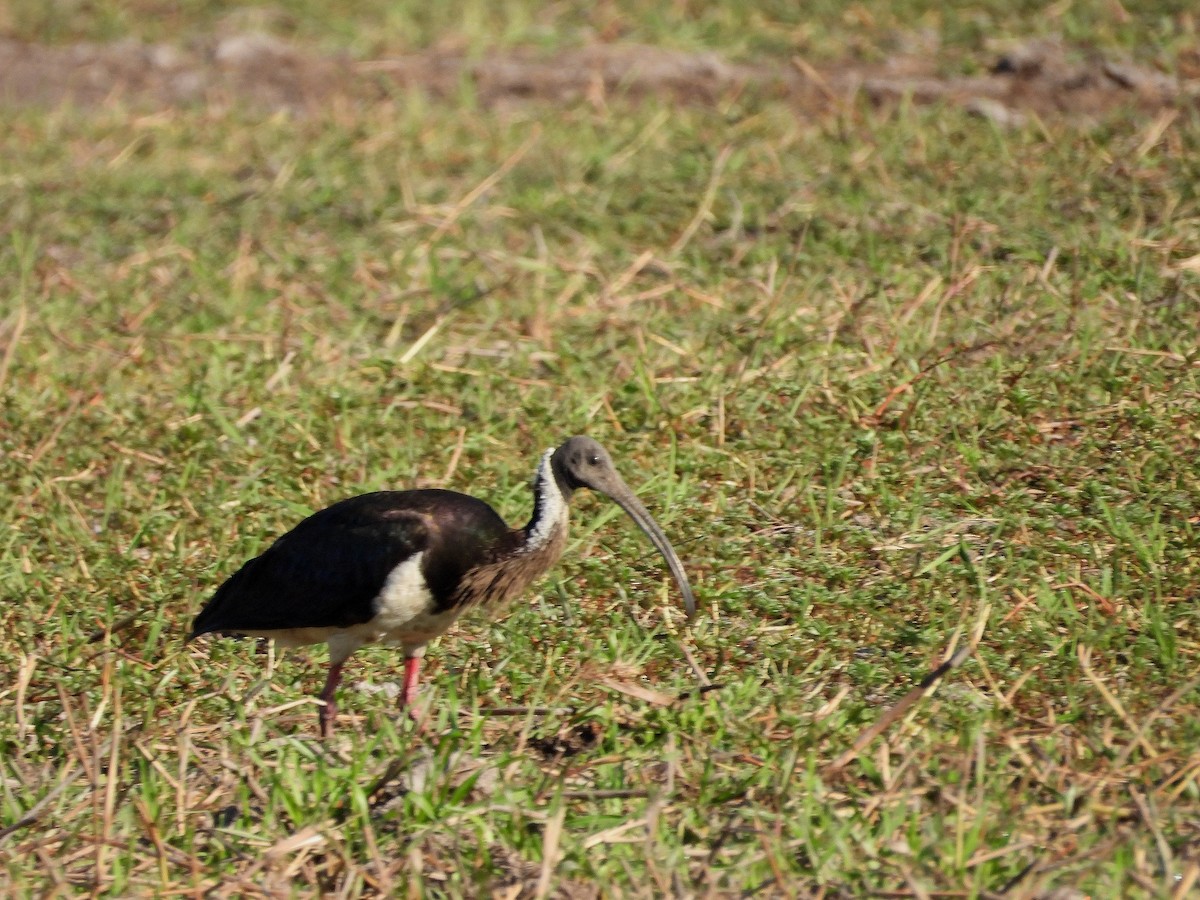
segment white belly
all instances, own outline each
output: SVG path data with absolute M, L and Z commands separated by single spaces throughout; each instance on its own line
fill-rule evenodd
M 420 568 L 423 554 L 417 554 L 398 565 L 389 575 L 375 601 L 376 615 L 367 622 L 342 628 L 324 627 L 310 627 L 246 633 L 275 639 L 281 646 L 292 647 L 324 642 L 329 643 L 332 663 L 341 662 L 365 644 L 382 643 L 402 646 L 406 655 L 420 655 L 427 643 L 446 631 L 459 616 L 460 610 L 436 611 L 436 603 L 426 585 Z

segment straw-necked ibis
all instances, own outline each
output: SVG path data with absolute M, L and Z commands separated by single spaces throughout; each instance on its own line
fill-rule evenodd
M 327 642 L 331 665 L 320 699 L 320 733 L 330 735 L 336 715 L 335 693 L 345 661 L 359 648 L 374 641 L 400 645 L 406 659 L 399 707 L 412 711 L 425 645 L 448 629 L 465 611 L 478 606 L 493 608 L 517 596 L 553 565 L 565 547 L 569 502 L 575 490 L 586 487 L 609 496 L 629 514 L 663 555 L 681 591 L 689 619 L 695 614 L 695 601 L 683 567 L 662 530 L 617 473 L 608 454 L 595 440 L 577 435 L 542 456 L 534 481 L 534 510 L 528 525 L 512 530 L 486 502 L 461 493 L 437 489 L 374 492 L 345 499 L 306 518 L 257 557 L 248 561 L 217 590 L 195 619 L 189 640 L 210 632 L 269 637 L 286 647 Z

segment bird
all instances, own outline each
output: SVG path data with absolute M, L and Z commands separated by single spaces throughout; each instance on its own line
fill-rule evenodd
M 611 498 L 633 519 L 664 558 L 682 595 L 688 621 L 696 615 L 695 599 L 682 563 L 660 527 L 618 473 L 608 452 L 590 436 L 575 436 L 541 454 L 533 481 L 534 512 L 526 525 L 512 529 L 487 502 L 466 494 L 444 489 L 381 491 L 349 497 L 310 515 L 226 579 L 196 615 L 187 643 L 209 633 L 272 638 L 283 648 L 327 643 L 330 665 L 318 705 L 320 736 L 331 737 L 337 715 L 336 692 L 346 661 L 360 648 L 373 642 L 400 646 L 405 660 L 399 707 L 413 717 L 422 659 L 428 643 L 448 630 L 467 611 L 479 607 L 495 612 L 522 593 L 560 558 L 566 544 L 569 504 L 575 492 L 585 487 Z

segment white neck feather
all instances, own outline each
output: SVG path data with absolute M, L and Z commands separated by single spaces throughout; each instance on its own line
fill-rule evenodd
M 568 521 L 568 503 L 557 483 L 551 463 L 554 450 L 549 448 L 544 454 L 539 464 L 535 478 L 535 520 L 531 524 L 524 548 L 526 552 L 540 550 L 548 544 L 558 528 L 566 528 Z

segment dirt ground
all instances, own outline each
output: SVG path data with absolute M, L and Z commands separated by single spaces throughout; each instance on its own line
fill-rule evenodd
M 643 45 L 597 43 L 550 56 L 504 51 L 479 61 L 454 52 L 434 51 L 367 61 L 319 55 L 263 32 L 247 31 L 184 47 L 134 42 L 50 46 L 0 39 L 0 104 L 14 106 L 74 104 L 86 107 L 113 104 L 136 108 L 159 108 L 188 104 L 242 105 L 305 114 L 339 101 L 377 102 L 416 87 L 434 96 L 453 96 L 469 78 L 481 103 L 487 106 L 533 101 L 606 103 L 619 96 L 666 95 L 688 103 L 712 103 L 748 91 L 787 99 L 802 112 L 817 112 L 859 95 L 879 104 L 901 101 L 956 104 L 1002 124 L 1017 124 L 1031 113 L 1041 117 L 1091 117 L 1121 106 L 1150 111 L 1200 106 L 1200 48 L 1178 60 L 1178 72 L 1168 74 L 1130 61 L 1070 48 L 1054 40 L 1034 40 L 996 49 L 978 61 L 979 77 L 940 76 L 937 47 L 915 47 L 880 64 L 844 63 L 817 68 L 798 58 L 767 61 L 751 65 L 731 62 L 714 53 L 691 54 Z

